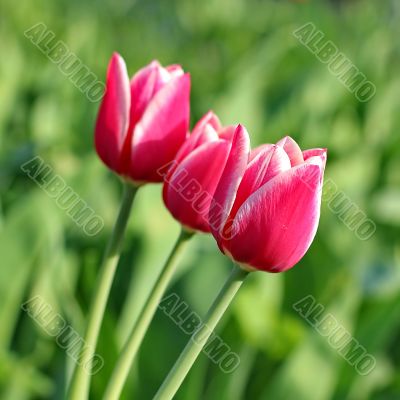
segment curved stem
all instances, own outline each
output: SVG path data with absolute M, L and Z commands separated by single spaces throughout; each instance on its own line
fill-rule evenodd
M 128 183 L 125 183 L 123 196 L 121 202 L 119 213 L 105 251 L 99 274 L 93 299 L 91 305 L 89 313 L 87 328 L 81 353 L 79 360 L 70 383 L 68 398 L 72 400 L 85 400 L 88 398 L 90 385 L 92 363 L 103 317 L 116 269 L 120 256 L 120 250 L 129 217 L 134 198 L 137 192 L 138 188 Z
M 203 325 L 194 333 L 160 388 L 155 396 L 153 400 L 171 400 L 175 395 L 199 354 L 202 350 L 208 339 L 234 297 L 249 272 L 242 269 L 235 265 L 233 270 L 217 297 L 211 306 L 205 318 Z
M 135 357 L 161 300 L 169 283 L 176 269 L 179 257 L 182 252 L 185 243 L 190 239 L 193 234 L 182 229 L 181 233 L 176 242 L 156 282 L 151 293 L 142 310 L 134 327 L 133 328 L 121 353 L 106 389 L 104 400 L 115 400 L 119 399 L 128 375 Z

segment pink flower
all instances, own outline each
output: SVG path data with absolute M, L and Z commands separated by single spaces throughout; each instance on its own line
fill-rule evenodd
M 247 149 L 243 149 L 241 154 L 231 156 L 218 184 L 214 197 L 215 204 L 221 204 L 222 208 L 218 210 L 211 206 L 209 218 L 214 221 L 212 232 L 222 252 L 246 268 L 262 270 L 270 272 L 282 272 L 294 266 L 304 255 L 313 241 L 319 221 L 322 183 L 326 159 L 326 149 L 313 149 L 302 152 L 296 142 L 290 137 L 285 137 L 275 145 L 262 145 L 251 152 L 247 166 L 243 161 L 247 154 Z
M 178 153 L 171 167 L 165 177 L 165 183 L 163 189 L 163 197 L 165 205 L 171 213 L 186 229 L 206 232 L 210 232 L 208 220 L 208 213 L 213 195 L 224 168 L 229 155 L 235 152 L 241 141 L 248 141 L 248 135 L 244 128 L 240 126 L 236 128 L 232 126 L 222 127 L 218 119 L 213 113 L 209 112 L 197 123 L 191 134 Z
M 189 119 L 190 75 L 184 73 L 180 66 L 174 65 L 164 68 L 158 62 L 154 61 L 136 73 L 130 82 L 124 60 L 119 54 L 114 53 L 109 63 L 106 82 L 106 91 L 99 110 L 95 131 L 95 144 L 98 155 L 106 165 L 116 173 L 137 184 L 149 182 L 162 182 L 162 177 L 156 172 L 159 168 L 173 159 L 187 136 Z

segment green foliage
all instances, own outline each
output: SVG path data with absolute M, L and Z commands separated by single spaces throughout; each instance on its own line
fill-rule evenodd
M 93 128 L 98 104 L 90 102 L 50 60 L 24 36 L 24 31 L 41 21 L 103 81 L 109 57 L 114 50 L 123 54 L 131 74 L 155 57 L 164 64 L 179 63 L 192 74 L 192 123 L 212 108 L 225 124 L 241 122 L 248 128 L 253 146 L 266 142 L 274 142 L 287 133 L 295 138 L 303 148 L 327 147 L 329 151 L 326 175 L 378 226 L 370 240 L 362 241 L 330 210 L 329 201 L 322 204 L 321 222 L 314 244 L 297 267 L 281 275 L 253 274 L 243 287 L 217 332 L 242 359 L 238 370 L 226 375 L 202 354 L 178 394 L 176 399 L 212 399 L 387 400 L 400 398 L 400 271 L 400 113 L 399 46 L 400 8 L 397 0 L 309 1 L 236 0 L 100 1 L 0 0 L 0 398 L 14 400 L 35 399 L 61 399 L 74 362 L 41 327 L 20 308 L 25 301 L 39 294 L 81 334 L 96 277 L 97 270 L 116 212 L 121 189 L 118 180 L 100 163 L 93 149 Z M 125 245 L 97 351 L 105 360 L 105 367 L 93 377 L 92 399 L 100 399 L 121 346 L 180 229 L 162 205 L 160 186 L 147 186 L 139 192 L 128 229 Z M 191 240 L 170 292 L 176 291 L 194 312 L 203 315 L 229 271 L 230 262 L 218 250 L 212 238 L 200 235 Z M 124 391 L 124 399 L 150 399 L 189 338 L 161 312 L 157 314 Z M 377 366 L 368 376 L 360 376 L 291 306 L 308 295 L 314 296 L 377 360 Z M 89 237 L 19 167 L 37 154 L 41 157 L 106 221 L 101 234 Z M 370 102 L 360 103 L 316 57 L 292 35 L 293 31 L 311 20 L 378 88 Z

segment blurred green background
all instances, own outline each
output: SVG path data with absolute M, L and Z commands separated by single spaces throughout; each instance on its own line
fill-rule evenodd
M 93 149 L 93 130 L 98 104 L 90 102 L 24 35 L 25 30 L 42 21 L 103 81 L 109 58 L 114 50 L 123 54 L 131 74 L 156 57 L 164 64 L 179 63 L 192 74 L 192 124 L 211 108 L 225 124 L 240 122 L 247 127 L 253 145 L 276 141 L 286 133 L 294 137 L 303 148 L 328 147 L 329 153 L 326 175 L 378 225 L 375 235 L 363 242 L 323 203 L 319 231 L 308 253 L 295 268 L 283 274 L 255 273 L 247 280 L 217 332 L 242 359 L 238 370 L 227 375 L 201 354 L 178 394 L 176 399 L 389 400 L 400 399 L 400 135 L 400 4 L 399 0 L 319 1 L 203 0 L 138 1 L 120 0 L 0 1 L 0 399 L 61 399 L 73 362 L 48 334 L 21 310 L 21 303 L 39 294 L 81 334 L 103 249 L 112 227 L 121 192 L 120 182 L 101 164 Z M 100 399 L 116 356 L 156 275 L 178 235 L 179 227 L 162 205 L 159 185 L 149 185 L 139 192 L 129 224 L 124 250 L 106 315 L 97 352 L 105 358 L 105 366 L 93 379 L 91 398 Z M 230 263 L 218 250 L 211 236 L 199 235 L 190 242 L 170 292 L 177 292 L 198 314 L 203 315 L 231 269 Z M 156 316 L 125 389 L 123 399 L 150 399 L 189 338 L 160 311 Z M 20 168 L 21 164 L 39 154 L 107 223 L 101 234 L 88 238 Z M 293 303 L 310 294 L 326 307 L 377 360 L 376 369 L 362 378 L 341 356 L 292 309 Z M 375 97 L 367 103 L 360 103 L 291 33 L 311 20 L 378 87 Z

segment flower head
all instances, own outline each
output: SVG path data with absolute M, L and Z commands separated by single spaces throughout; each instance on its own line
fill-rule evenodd
M 222 252 L 246 268 L 263 270 L 270 272 L 281 272 L 294 266 L 303 256 L 311 244 L 316 233 L 319 220 L 322 184 L 326 158 L 326 149 L 314 149 L 302 151 L 292 138 L 286 136 L 275 145 L 267 144 L 254 149 L 250 154 L 248 163 L 243 163 L 244 153 L 228 160 L 227 164 L 231 163 L 233 167 L 224 170 L 214 195 L 214 202 L 223 205 L 221 210 L 210 209 L 209 221 L 216 220 L 220 222 L 215 227 L 211 224 L 213 234 Z
M 173 216 L 184 226 L 188 229 L 206 232 L 210 231 L 208 219 L 208 213 L 213 195 L 226 164 L 229 154 L 236 149 L 241 139 L 247 138 L 247 132 L 241 127 L 228 126 L 223 127 L 215 114 L 209 112 L 197 123 L 191 134 L 178 153 L 171 168 L 166 176 L 163 191 L 164 203 Z
M 180 66 L 174 65 L 163 67 L 155 60 L 136 73 L 130 82 L 124 60 L 119 54 L 114 53 L 109 63 L 106 82 L 106 90 L 98 114 L 95 131 L 95 145 L 98 155 L 107 166 L 118 174 L 138 184 L 149 182 L 162 182 L 162 177 L 156 172 L 160 167 L 173 159 L 187 136 L 189 119 L 190 76 L 184 72 Z

